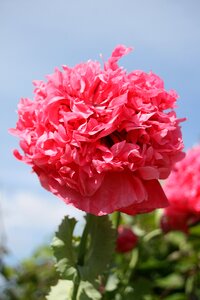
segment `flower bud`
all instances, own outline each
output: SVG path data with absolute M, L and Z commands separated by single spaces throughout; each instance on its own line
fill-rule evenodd
M 116 244 L 116 251 L 120 253 L 125 253 L 130 251 L 136 246 L 138 239 L 138 238 L 130 228 L 127 228 L 123 226 L 119 226 L 118 229 L 118 234 Z

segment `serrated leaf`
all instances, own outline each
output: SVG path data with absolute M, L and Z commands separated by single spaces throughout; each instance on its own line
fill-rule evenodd
M 46 296 L 46 299 L 49 300 L 70 300 L 71 298 L 72 293 L 73 289 L 73 282 L 69 280 L 59 280 L 56 286 L 51 287 L 51 290 L 48 296 Z
M 61 223 L 54 237 L 51 245 L 53 250 L 54 256 L 55 256 L 57 261 L 56 268 L 62 275 L 65 279 L 72 279 L 77 271 L 76 270 L 76 259 L 72 243 L 73 232 L 77 221 L 73 218 L 69 219 L 66 215 Z
M 93 282 L 95 278 L 99 275 L 104 272 L 107 266 L 110 261 L 115 248 L 116 232 L 112 227 L 112 224 L 107 216 L 95 217 L 97 216 L 89 215 L 90 221 L 89 231 L 90 237 L 90 242 L 88 248 L 87 255 L 85 256 L 84 265 L 82 266 L 78 266 L 81 277 L 83 280 Z
M 59 280 L 57 284 L 51 288 L 49 295 L 45 297 L 48 300 L 70 300 L 72 299 L 73 289 L 73 285 L 74 287 L 73 281 L 67 280 Z M 102 296 L 98 290 L 90 283 L 85 281 L 81 281 L 79 287 L 78 291 L 77 300 L 100 300 Z

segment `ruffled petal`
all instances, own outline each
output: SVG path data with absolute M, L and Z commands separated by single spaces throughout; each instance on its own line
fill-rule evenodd
M 157 208 L 161 208 L 166 207 L 169 205 L 168 200 L 158 180 L 146 180 L 148 181 L 143 181 L 143 184 L 147 194 L 148 195 L 146 201 L 144 201 L 140 203 L 135 203 L 130 206 L 129 206 L 124 209 L 120 209 L 120 211 L 128 214 L 133 215 L 140 213 L 145 213 L 150 212 L 156 209 Z

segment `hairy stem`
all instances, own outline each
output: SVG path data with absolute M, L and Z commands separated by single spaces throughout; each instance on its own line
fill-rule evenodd
M 87 243 L 88 233 L 89 235 L 90 221 L 91 217 L 88 213 L 86 219 L 86 224 L 83 232 L 79 246 L 78 258 L 77 262 L 77 266 L 83 266 L 84 264 L 85 255 L 86 253 Z M 79 272 L 78 271 L 78 275 L 75 277 L 74 281 L 74 285 L 72 297 L 72 300 L 76 300 L 77 298 L 78 290 L 80 285 L 81 279 Z
M 89 233 L 90 221 L 91 217 L 88 213 L 86 219 L 86 224 L 82 235 L 79 247 L 78 260 L 77 264 L 81 266 L 83 266 L 84 262 L 86 249 L 87 245 L 87 238 Z

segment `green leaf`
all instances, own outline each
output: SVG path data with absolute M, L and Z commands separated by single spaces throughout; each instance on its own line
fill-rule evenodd
M 196 276 L 192 275 L 188 277 L 185 284 L 185 290 L 186 294 L 191 294 L 193 292 L 194 288 L 195 281 L 195 277 Z
M 81 281 L 81 282 L 78 295 L 78 300 L 98 300 L 102 298 L 102 296 L 98 290 L 90 283 L 86 281 Z
M 46 296 L 46 299 L 49 300 L 70 300 L 71 298 L 73 287 L 73 282 L 69 280 L 59 280 L 56 286 L 51 287 L 51 290 L 48 296 Z
M 71 219 L 66 216 L 63 220 L 58 229 L 58 233 L 57 231 L 51 245 L 53 249 L 54 256 L 56 257 L 57 262 L 56 267 L 57 269 L 62 275 L 65 279 L 72 279 L 77 271 L 76 270 L 76 259 L 72 243 L 73 235 L 74 228 L 76 224 L 76 220 L 72 217 Z
M 165 236 L 166 241 L 180 248 L 181 249 L 183 249 L 187 248 L 187 239 L 186 235 L 183 232 L 175 231 L 174 232 L 170 232 L 167 234 Z
M 96 277 L 105 271 L 106 268 L 110 261 L 115 248 L 116 232 L 112 227 L 112 224 L 109 219 L 108 216 L 104 216 L 98 217 L 91 215 L 89 215 L 90 223 L 89 230 L 90 240 L 84 262 L 84 266 L 78 266 L 78 267 L 82 280 L 93 282 Z
M 49 294 L 46 298 L 48 300 L 70 300 L 72 299 L 73 289 L 74 286 L 73 281 L 67 280 L 59 280 L 56 286 L 51 287 L 51 290 Z M 81 281 L 79 287 L 78 291 L 77 300 L 99 300 L 103 297 L 102 296 L 98 290 L 90 283 L 85 281 Z
M 188 300 L 187 296 L 185 294 L 181 293 L 175 293 L 173 294 L 168 296 L 163 299 L 167 300 Z
M 130 300 L 145 300 L 147 296 L 152 294 L 152 289 L 151 282 L 148 280 L 144 278 L 139 278 L 132 283 L 132 286 L 126 286 L 124 290 L 123 290 L 121 294 L 122 298 L 120 299 L 125 300 L 123 299 Z
M 112 291 L 116 289 L 118 285 L 119 281 L 119 278 L 115 275 L 117 274 L 113 274 L 109 276 L 106 284 L 105 289 L 107 291 Z
M 174 273 L 175 274 L 171 274 L 163 278 L 157 279 L 155 283 L 155 285 L 162 288 L 173 289 L 182 288 L 184 285 L 184 280 L 182 276 Z
M 189 233 L 195 236 L 200 237 L 200 224 L 198 223 L 197 225 L 190 227 Z

